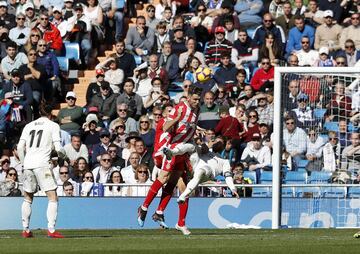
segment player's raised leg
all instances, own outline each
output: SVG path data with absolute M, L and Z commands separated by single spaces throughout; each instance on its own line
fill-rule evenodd
M 177 200 L 178 203 L 186 202 L 185 201 L 190 195 L 192 191 L 196 189 L 200 182 L 202 178 L 206 174 L 205 170 L 201 169 L 194 171 L 194 175 L 187 185 L 185 190 L 182 193 Z
M 182 155 L 187 153 L 191 154 L 191 153 L 195 152 L 195 145 L 188 143 L 178 143 L 177 145 L 172 148 L 170 147 L 166 147 L 163 149 L 163 153 L 166 155 L 166 159 L 170 161 L 172 157 L 178 155 Z

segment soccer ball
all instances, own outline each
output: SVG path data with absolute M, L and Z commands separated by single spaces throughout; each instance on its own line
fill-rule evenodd
M 202 82 L 208 81 L 211 77 L 212 73 L 211 69 L 207 67 L 200 67 L 196 70 L 195 74 L 197 81 Z

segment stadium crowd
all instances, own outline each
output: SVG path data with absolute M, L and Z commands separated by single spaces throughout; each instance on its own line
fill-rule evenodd
M 60 187 L 57 191 L 60 196 L 90 196 L 94 195 L 117 196 L 145 196 L 148 190 L 147 184 L 155 180 L 158 170 L 154 165 L 152 154 L 157 123 L 171 111 L 173 106 L 186 98 L 190 86 L 200 87 L 203 91 L 197 131 L 194 141 L 198 144 L 205 144 L 211 149 L 214 143 L 221 142 L 225 145 L 219 156 L 229 160 L 233 169 L 235 183 L 251 183 L 250 179 L 243 176 L 246 171 L 255 171 L 257 184 L 263 171 L 271 171 L 272 138 L 274 107 L 274 70 L 277 66 L 344 67 L 360 66 L 360 2 L 356 0 L 296 0 L 292 1 L 274 0 L 270 1 L 250 0 L 162 0 L 158 1 L 92 0 L 11 0 L 0 2 L 0 31 L 2 86 L 0 112 L 0 138 L 1 146 L 0 195 L 20 195 L 19 186 L 22 170 L 16 147 L 21 131 L 25 124 L 39 117 L 39 105 L 43 102 L 54 104 L 56 95 L 63 95 L 67 105 L 52 119 L 60 124 L 62 142 L 68 161 L 52 156 L 53 172 Z M 360 135 L 357 128 L 360 121 L 359 79 L 345 80 L 307 75 L 288 74 L 284 80 L 283 98 L 284 104 L 283 163 L 289 170 L 322 171 L 334 172 L 340 170 L 351 172 L 355 178 L 360 167 Z M 95 67 L 96 78 L 89 84 L 86 94 L 86 105 L 77 105 L 78 94 L 72 91 L 65 91 L 57 57 L 64 55 L 64 42 L 77 42 L 80 46 L 80 68 Z M 114 53 L 95 66 L 93 59 L 104 46 L 114 44 Z M 146 4 L 146 16 L 137 16 L 135 24 L 125 30 L 128 17 L 136 17 L 136 7 Z M 119 187 L 115 185 L 107 186 L 102 194 L 98 184 L 139 184 L 140 186 Z M 339 127 L 334 131 L 326 128 L 327 123 L 334 123 Z

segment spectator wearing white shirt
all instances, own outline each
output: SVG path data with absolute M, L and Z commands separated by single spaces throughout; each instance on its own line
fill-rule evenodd
M 88 159 L 89 155 L 88 150 L 85 144 L 82 144 L 81 139 L 81 135 L 78 133 L 73 133 L 71 136 L 71 143 L 68 144 L 64 146 L 64 150 L 67 156 L 70 160 L 70 165 L 73 166 L 78 158 L 81 157 L 85 158 L 88 163 Z
M 290 115 L 285 118 L 285 126 L 286 126 L 283 132 L 283 141 L 285 148 L 285 156 L 286 160 L 289 156 L 291 156 L 292 162 L 292 170 L 297 170 L 300 159 L 304 159 L 306 151 L 307 146 L 306 145 L 307 136 L 305 132 L 302 128 L 297 127 L 296 118 Z
M 318 60 L 319 59 L 319 55 L 318 51 L 314 50 L 311 49 L 310 44 L 310 38 L 306 36 L 303 36 L 301 39 L 301 44 L 302 48 L 300 50 L 296 51 L 295 55 L 297 56 L 299 61 L 298 65 L 301 66 L 315 66 L 315 64 Z
M 109 154 L 107 153 L 103 153 L 100 157 L 100 165 L 92 170 L 92 171 L 94 178 L 94 182 L 97 183 L 103 183 L 101 184 L 107 183 L 110 178 L 110 176 L 112 172 L 118 170 L 114 167 L 112 167 L 112 160 Z
M 329 141 L 324 145 L 322 149 L 323 163 L 323 171 L 331 172 L 335 172 L 339 167 L 340 159 L 340 152 L 341 148 L 339 140 L 336 132 L 332 131 L 328 131 L 328 137 Z
M 306 155 L 306 159 L 310 161 L 309 162 L 305 168 L 309 171 L 320 171 L 322 168 L 322 154 L 323 146 L 325 145 L 326 141 L 322 137 L 318 135 L 316 128 L 311 128 L 308 132 L 307 143 L 306 141 L 307 146 Z
M 25 26 L 25 20 L 26 18 L 24 14 L 23 13 L 19 13 L 16 17 L 16 22 L 17 26 L 9 30 L 9 38 L 16 43 L 19 47 L 25 45 L 30 35 L 30 28 Z
M 152 183 L 150 179 L 149 180 L 150 173 L 149 169 L 146 164 L 141 164 L 137 166 L 135 172 L 135 183 L 139 185 L 151 184 Z M 146 195 L 150 188 L 150 186 L 131 186 L 133 187 L 129 188 L 128 193 L 129 196 L 146 196 Z
M 136 183 L 135 175 L 136 169 L 139 164 L 140 160 L 140 155 L 136 152 L 132 152 L 130 155 L 129 159 L 129 163 L 130 165 L 122 169 L 121 172 L 123 179 L 125 183 L 132 184 Z

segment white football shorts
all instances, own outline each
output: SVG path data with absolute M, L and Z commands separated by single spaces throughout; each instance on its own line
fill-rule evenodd
M 37 192 L 37 187 L 39 186 L 42 191 L 47 192 L 45 191 L 56 190 L 57 188 L 57 184 L 50 165 L 48 166 L 39 168 L 31 169 L 26 169 L 23 174 L 23 188 L 25 192 L 29 193 L 33 193 Z

